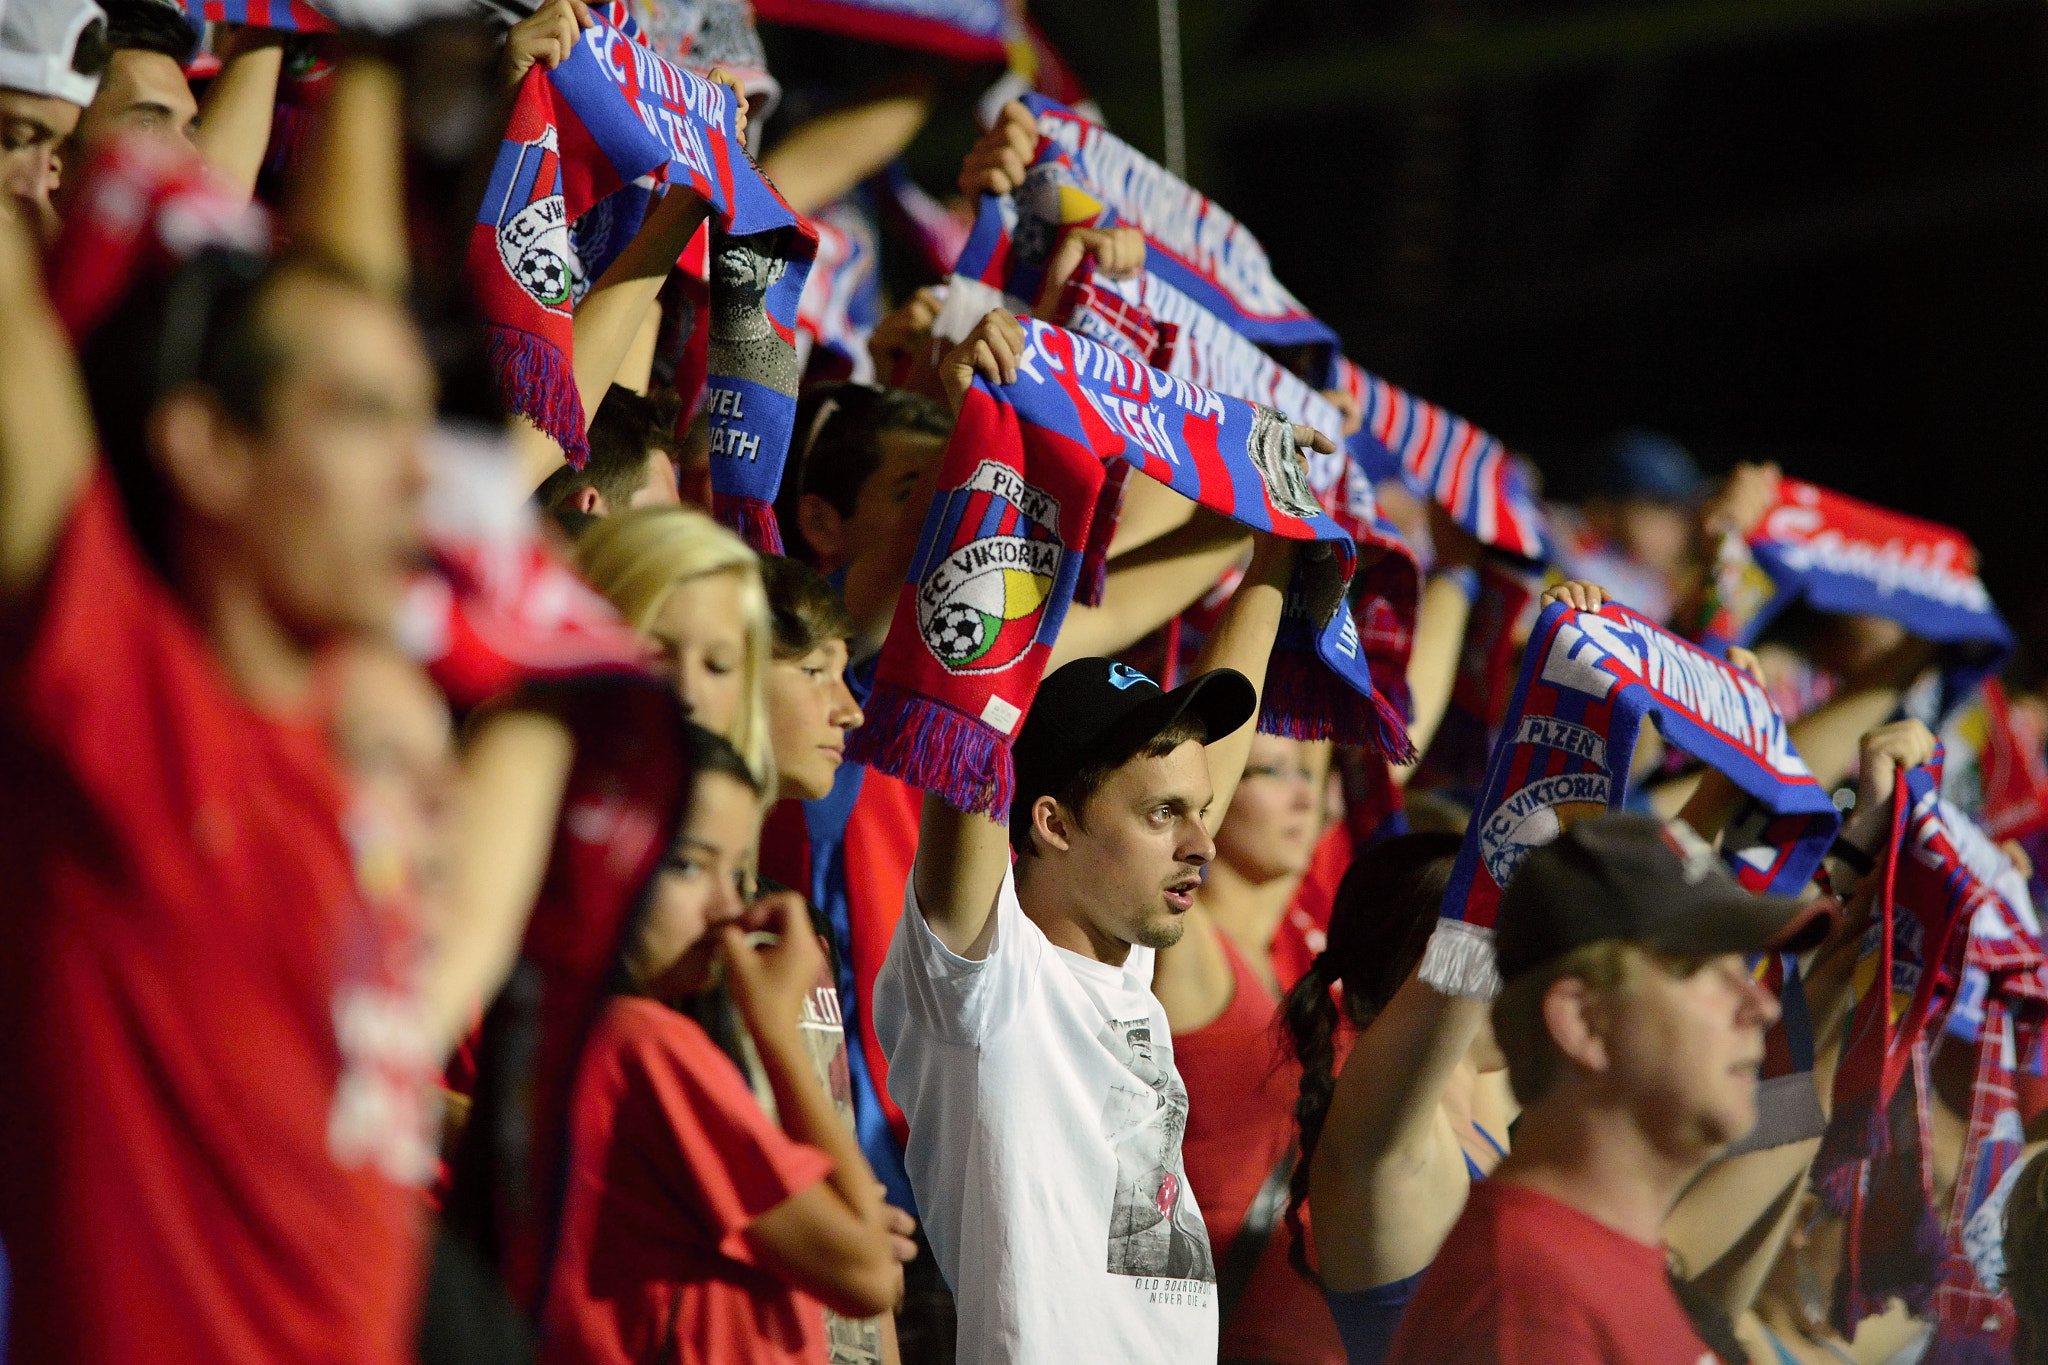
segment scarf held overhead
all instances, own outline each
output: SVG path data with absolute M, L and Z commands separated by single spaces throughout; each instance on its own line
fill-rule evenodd
M 1208 392 L 1050 324 L 1026 319 L 1027 342 L 1015 382 L 995 389 L 978 377 L 965 402 L 940 470 L 938 490 L 896 610 L 865 726 L 854 734 L 850 756 L 941 797 L 960 810 L 1006 818 L 1014 786 L 1009 750 L 1033 698 L 1093 538 L 1107 460 L 1117 459 L 1253 529 L 1304 542 L 1268 675 L 1261 726 L 1289 735 L 1371 745 L 1400 761 L 1410 756 L 1402 721 L 1375 693 L 1351 615 L 1340 608 L 1357 559 L 1353 541 L 1317 504 L 1301 473 L 1290 423 L 1280 413 Z
M 1667 742 L 1721 771 L 1750 797 L 1758 809 L 1731 826 L 1723 855 L 1740 881 L 1752 891 L 1793 894 L 1806 884 L 1833 838 L 1840 816 L 1791 745 L 1782 720 L 1757 682 L 1615 603 L 1588 613 L 1555 602 L 1541 614 L 1524 654 L 1521 673 L 1490 761 L 1486 785 L 1463 841 L 1421 969 L 1421 979 L 1450 995 L 1489 997 L 1501 987 L 1490 940 L 1502 892 L 1526 856 L 1577 822 L 1622 805 L 1641 723 L 1652 717 Z
M 1780 481 L 1778 500 L 1743 541 L 1727 536 L 1716 561 L 1713 608 L 1701 631 L 1702 642 L 1716 652 L 1753 642 L 1780 612 L 1798 601 L 1825 613 L 1876 616 L 1895 621 L 1920 638 L 1946 647 L 1943 713 L 1960 703 L 1981 680 L 1998 669 L 2016 642 L 1977 574 L 1978 553 L 1965 536 L 1951 528 L 1881 508 L 1809 483 L 1788 478 Z
M 1885 1112 L 1909 1065 L 1911 1047 L 1943 1027 L 1965 980 L 1965 951 L 1978 915 L 1988 909 L 1992 916 L 2023 923 L 2033 918 L 2026 885 L 2009 858 L 1961 811 L 1941 796 L 1942 752 L 1932 762 L 1901 775 L 1877 916 L 1859 973 L 1860 998 L 1845 1039 L 1834 1088 L 1834 1117 L 1828 1140 L 1815 1162 L 1815 1180 L 1825 1186 L 1837 1169 L 1880 1151 L 1884 1134 L 1876 1116 Z
M 1067 234 L 1082 227 L 1132 226 L 1147 236 L 1146 265 L 1142 278 L 1124 283 L 1097 276 L 1085 260 L 1056 301 L 1061 325 L 1187 382 L 1268 407 L 1341 442 L 1344 417 L 1331 401 L 1259 348 L 1261 344 L 1335 349 L 1336 335 L 1304 309 L 1274 276 L 1263 248 L 1230 214 L 1117 138 L 1053 101 L 1031 94 L 1022 100 L 1037 118 L 1040 136 L 1027 182 L 1010 196 L 982 195 L 973 232 L 962 248 L 934 334 L 958 341 L 994 306 L 1028 315 L 1043 292 L 1047 265 Z M 1404 716 L 1409 709 L 1405 677 L 1419 600 L 1419 573 L 1413 552 L 1379 511 L 1371 480 L 1342 450 L 1329 454 L 1308 453 L 1309 483 L 1320 503 L 1358 543 L 1379 550 L 1354 591 L 1355 627 L 1364 638 L 1378 688 Z M 1084 603 L 1095 577 L 1083 571 Z
M 707 410 L 712 414 L 712 477 L 717 509 L 758 546 L 779 550 L 768 508 L 779 482 L 795 412 L 797 307 L 815 250 L 815 237 L 753 166 L 735 133 L 736 99 L 724 88 L 672 65 L 618 30 L 602 24 L 587 29 L 570 56 L 550 72 L 536 67 L 522 83 L 472 236 L 467 266 L 471 284 L 487 322 L 492 362 L 508 407 L 529 417 L 580 466 L 587 456 L 586 423 L 574 382 L 570 224 L 633 182 L 650 177 L 703 197 L 716 220 L 711 249 Z
M 753 8 L 760 20 L 833 32 L 887 46 L 904 47 L 965 61 L 1005 62 L 1013 45 L 1025 42 L 1022 26 L 1005 0 L 754 0 Z

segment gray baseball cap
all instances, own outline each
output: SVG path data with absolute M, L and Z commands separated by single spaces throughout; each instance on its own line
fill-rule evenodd
M 0 87 L 63 100 L 85 108 L 93 102 L 108 55 L 105 14 L 94 0 L 0 0 Z

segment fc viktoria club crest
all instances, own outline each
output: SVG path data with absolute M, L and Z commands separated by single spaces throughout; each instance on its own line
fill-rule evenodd
M 962 673 L 995 672 L 1009 667 L 1027 652 L 1037 633 L 1042 607 L 1052 591 L 1065 550 L 1058 534 L 1058 506 L 1046 493 L 1026 483 L 1012 468 L 983 460 L 964 485 L 947 493 L 943 529 L 917 585 L 917 614 L 920 633 L 931 653 L 948 671 Z
M 520 145 L 514 165 L 505 167 L 506 151 L 501 151 L 492 186 L 505 185 L 497 216 L 497 246 L 506 270 L 524 291 L 543 307 L 568 314 L 572 291 L 572 258 L 555 129 L 547 128 L 540 138 Z

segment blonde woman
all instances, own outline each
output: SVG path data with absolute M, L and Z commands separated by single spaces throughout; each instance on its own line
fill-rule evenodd
M 655 649 L 659 666 L 669 675 L 689 719 L 732 743 L 768 792 L 776 789 L 775 769 L 766 700 L 771 635 L 770 618 L 757 555 L 732 532 L 701 512 L 677 507 L 647 507 L 600 519 L 583 534 L 577 546 L 578 567 Z

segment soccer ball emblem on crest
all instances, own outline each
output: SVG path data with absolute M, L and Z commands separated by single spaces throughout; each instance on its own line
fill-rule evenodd
M 919 632 L 935 660 L 951 673 L 1001 672 L 1022 657 L 1034 642 L 1066 552 L 1058 536 L 1058 506 L 1046 493 L 1028 484 L 1008 467 L 984 460 L 963 486 L 943 494 L 943 531 L 936 554 L 920 568 L 916 599 Z
M 494 190 L 504 181 L 496 237 L 501 260 L 514 281 L 543 308 L 567 313 L 572 295 L 573 260 L 554 129 L 548 128 L 539 139 L 523 144 L 509 169 L 502 159 L 492 178 Z
M 970 662 L 981 652 L 990 634 L 986 617 L 982 612 L 963 604 L 954 604 L 941 609 L 934 621 L 932 644 L 942 661 L 952 665 Z

